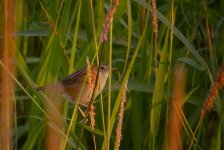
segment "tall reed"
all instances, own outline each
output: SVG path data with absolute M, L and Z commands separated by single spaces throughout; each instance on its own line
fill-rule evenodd
M 0 149 L 9 150 L 13 148 L 12 136 L 13 130 L 14 106 L 15 101 L 14 92 L 14 80 L 11 78 L 10 73 L 13 74 L 15 73 L 15 54 L 16 44 L 14 36 L 13 38 L 13 34 L 15 31 L 16 23 L 15 25 L 16 19 L 15 14 L 16 2 L 13 0 L 8 0 L 3 2 L 3 12 L 4 16 L 0 20 L 3 24 L 1 31 L 3 31 L 1 34 L 3 35 L 3 39 L 0 44 L 4 46 L 0 46 L 1 52 L 0 57 L 1 55 L 1 63 L 5 67 L 1 66 L 1 71 L 1 88 L 0 107 Z

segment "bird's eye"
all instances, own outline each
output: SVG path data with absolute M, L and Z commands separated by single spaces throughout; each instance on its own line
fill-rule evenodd
M 104 66 L 101 66 L 100 69 L 103 70 L 105 69 Z

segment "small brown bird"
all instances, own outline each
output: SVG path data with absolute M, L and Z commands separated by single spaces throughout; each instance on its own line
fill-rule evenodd
M 77 103 L 83 106 L 87 107 L 91 100 L 91 98 L 95 84 L 97 73 L 97 65 L 93 65 L 89 68 L 91 69 L 84 68 L 79 70 L 74 73 L 69 75 L 58 83 L 50 85 L 48 85 L 36 88 L 37 91 L 42 90 L 48 90 L 61 93 L 70 99 L 72 103 Z M 95 91 L 94 98 L 96 98 L 103 89 L 105 85 L 108 78 L 109 72 L 109 67 L 110 66 L 101 64 L 100 66 L 98 80 Z

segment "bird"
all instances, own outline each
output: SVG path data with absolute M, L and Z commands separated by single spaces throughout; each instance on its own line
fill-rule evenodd
M 77 103 L 82 106 L 88 107 L 92 97 L 94 88 L 96 83 L 96 86 L 94 95 L 94 99 L 96 98 L 103 89 L 104 88 L 108 78 L 109 74 L 109 65 L 105 64 L 101 64 L 100 66 L 95 64 L 89 67 L 83 68 L 69 75 L 57 83 L 55 84 L 50 84 L 45 86 L 37 87 L 36 90 L 39 91 L 47 90 L 55 92 L 59 92 L 64 96 L 68 98 L 71 102 L 75 104 Z M 98 67 L 99 67 L 99 69 L 98 82 L 96 82 Z

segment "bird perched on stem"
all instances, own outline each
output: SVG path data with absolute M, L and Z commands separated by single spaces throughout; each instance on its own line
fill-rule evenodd
M 87 67 L 79 70 L 69 75 L 58 83 L 44 86 L 35 88 L 37 91 L 44 90 L 49 90 L 55 92 L 59 92 L 61 93 L 70 99 L 72 103 L 77 103 L 83 106 L 84 106 L 88 107 L 89 103 L 90 103 L 94 88 L 97 75 L 98 66 L 94 65 L 90 66 Z M 97 82 L 95 90 L 94 98 L 96 98 L 103 89 L 105 85 L 108 78 L 109 72 L 109 66 L 107 65 L 101 64 L 99 70 L 98 82 Z

